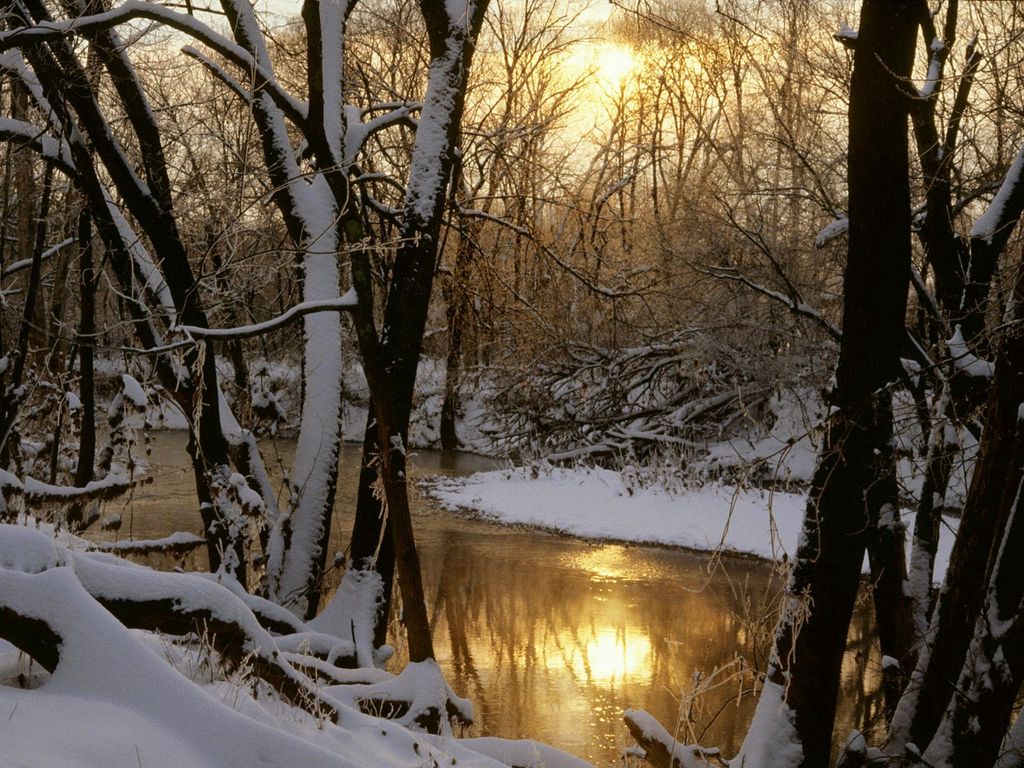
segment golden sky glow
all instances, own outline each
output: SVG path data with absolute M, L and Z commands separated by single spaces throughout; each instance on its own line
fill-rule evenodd
M 581 43 L 575 47 L 567 62 L 574 75 L 582 74 L 596 92 L 594 96 L 603 97 L 619 93 L 622 88 L 628 85 L 628 81 L 639 65 L 638 61 L 631 46 L 614 41 L 596 40 Z

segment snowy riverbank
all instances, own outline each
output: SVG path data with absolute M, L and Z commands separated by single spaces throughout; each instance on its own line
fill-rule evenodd
M 668 489 L 657 485 L 639 487 L 621 472 L 595 468 L 549 468 L 542 470 L 521 468 L 477 473 L 467 477 L 446 477 L 430 481 L 426 486 L 430 495 L 446 508 L 503 524 L 531 526 L 579 537 L 684 547 L 702 551 L 724 550 L 769 559 L 794 556 L 806 503 L 806 494 L 767 491 L 726 485 L 710 485 L 689 489 Z M 934 580 L 940 581 L 946 571 L 958 520 L 947 517 L 942 528 Z M 914 513 L 904 510 L 904 523 L 912 530 Z

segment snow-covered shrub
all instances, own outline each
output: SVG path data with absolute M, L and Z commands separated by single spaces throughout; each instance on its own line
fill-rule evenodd
M 121 388 L 114 396 L 107 409 L 107 419 L 109 430 L 108 442 L 101 451 L 98 461 L 98 469 L 104 474 L 122 474 L 133 477 L 138 469 L 145 469 L 134 449 L 141 436 L 145 454 L 150 452 L 149 435 L 152 425 L 149 419 L 150 396 L 140 382 L 130 374 L 124 373 L 121 377 Z
M 501 424 L 506 451 L 526 456 L 543 456 L 555 461 L 589 460 L 619 466 L 650 467 L 674 463 L 674 474 L 707 475 L 709 451 L 736 439 L 753 445 L 769 436 L 776 427 L 794 442 L 816 427 L 815 405 L 807 400 L 820 386 L 820 371 L 793 358 L 776 358 L 770 366 L 743 349 L 726 344 L 700 331 L 688 330 L 673 333 L 661 342 L 619 350 L 569 344 L 547 361 L 524 370 L 507 372 L 491 403 L 493 419 Z M 729 450 L 721 451 L 723 461 Z
M 275 435 L 287 425 L 287 405 L 288 398 L 285 392 L 288 377 L 281 374 L 280 366 L 272 366 L 266 361 L 261 361 L 250 367 L 250 400 L 254 422 L 253 432 L 257 435 Z

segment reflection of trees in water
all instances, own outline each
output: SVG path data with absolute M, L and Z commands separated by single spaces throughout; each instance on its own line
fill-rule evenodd
M 448 529 L 432 544 L 438 555 L 425 557 L 429 600 L 433 606 L 433 628 L 440 651 L 447 638 L 452 684 L 475 701 L 481 730 L 508 736 L 556 734 L 559 742 L 575 738 L 594 757 L 625 739 L 620 712 L 629 705 L 646 708 L 669 723 L 676 722 L 681 691 L 690 684 L 690 673 L 732 664 L 737 647 L 750 654 L 752 633 L 743 625 L 740 595 L 731 589 L 704 585 L 703 559 L 665 551 L 617 548 L 630 564 L 648 564 L 640 579 L 607 577 L 589 572 L 580 563 L 603 546 L 518 532 L 476 538 Z M 738 740 L 750 713 L 749 706 L 731 707 L 738 688 L 727 684 L 712 690 L 705 696 L 708 713 L 722 712 L 712 729 L 717 744 Z M 763 565 L 740 564 L 749 579 L 764 581 Z
M 766 626 L 769 646 L 776 619 L 764 612 L 778 588 L 764 563 L 727 557 L 709 583 L 706 570 L 708 557 L 669 550 L 603 545 L 458 520 L 441 513 L 424 515 L 418 520 L 432 628 L 454 689 L 473 700 L 481 730 L 505 736 L 534 736 L 603 762 L 613 759 L 615 745 L 626 745 L 620 713 L 627 707 L 644 707 L 669 727 L 677 723 L 683 693 L 689 689 L 695 669 L 705 674 L 732 661 L 736 650 L 758 665 L 765 642 L 758 627 Z M 184 437 L 178 433 L 158 433 L 151 459 L 160 471 L 159 482 L 139 489 L 133 501 L 135 534 L 153 538 L 198 526 L 198 515 L 188 505 L 194 491 L 188 484 L 178 493 L 184 474 L 164 456 L 181 456 Z M 837 732 L 869 728 L 881 721 L 881 700 L 877 694 L 881 663 L 870 637 L 868 611 L 863 610 L 850 630 L 850 650 L 845 661 Z M 728 684 L 705 693 L 696 733 L 711 719 L 715 720 L 701 740 L 729 749 L 737 747 L 751 714 L 752 703 L 734 705 L 739 686 Z M 334 550 L 344 546 L 356 476 L 353 462 L 342 459 L 338 520 L 331 539 Z M 587 653 L 627 650 L 640 644 L 643 665 L 625 675 L 609 675 L 610 659 L 601 671 Z M 167 569 L 179 564 L 163 556 L 159 564 Z M 291 443 L 282 440 L 281 452 L 287 456 Z

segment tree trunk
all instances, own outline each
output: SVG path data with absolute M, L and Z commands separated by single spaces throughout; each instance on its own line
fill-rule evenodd
M 1020 403 L 1024 400 L 1024 277 L 1024 264 L 1020 265 L 1011 304 L 1016 309 L 1000 346 L 983 442 L 971 489 L 978 489 L 992 505 L 989 547 L 979 547 L 979 554 L 988 554 L 985 569 L 959 571 L 969 583 L 980 586 L 980 598 L 972 593 L 967 600 L 976 602 L 969 648 L 963 641 L 962 625 L 956 625 L 958 643 L 940 645 L 941 637 L 937 637 L 932 656 L 933 664 L 950 657 L 950 650 L 963 648 L 962 669 L 939 690 L 927 689 L 921 694 L 918 712 L 934 712 L 934 698 L 948 703 L 935 736 L 924 755 L 926 764 L 988 766 L 995 764 L 1024 675 L 1024 566 L 1019 555 L 1024 547 L 1024 513 L 1021 496 L 1024 485 L 1024 426 L 1019 417 Z M 926 685 L 943 681 L 934 674 L 925 678 Z M 938 610 L 946 610 L 951 604 L 943 599 Z M 963 547 L 958 537 L 957 551 Z
M 772 765 L 820 767 L 829 763 L 840 668 L 870 526 L 878 527 L 883 509 L 894 504 L 896 496 L 892 441 L 891 383 L 897 380 L 910 273 L 910 198 L 908 177 L 907 100 L 903 84 L 910 74 L 920 5 L 912 0 L 864 0 L 850 93 L 849 138 L 849 252 L 844 278 L 843 335 L 824 449 L 813 482 L 797 556 L 767 678 L 771 686 L 761 696 L 751 731 L 740 754 L 753 764 L 767 764 L 769 744 L 765 732 L 789 728 L 780 735 L 793 745 L 785 759 Z
M 353 567 L 357 569 L 371 567 L 381 575 L 383 586 L 383 606 L 378 614 L 374 634 L 375 647 L 380 647 L 385 644 L 391 609 L 394 580 L 395 562 L 393 538 L 388 519 L 374 490 L 374 485 L 379 476 L 375 460 L 378 442 L 375 416 L 371 408 L 364 434 L 355 517 L 350 545 L 350 555 Z
M 380 336 L 373 329 L 370 273 L 353 258 L 353 283 L 361 299 L 356 318 L 357 333 L 371 397 L 371 412 L 376 421 L 376 443 L 373 454 L 367 455 L 365 442 L 356 525 L 371 525 L 370 531 L 353 531 L 353 540 L 373 541 L 383 524 L 373 511 L 368 492 L 373 481 L 365 468 L 376 462 L 381 480 L 393 547 L 411 661 L 421 661 L 434 656 L 406 485 L 406 448 L 413 393 L 433 283 L 443 213 L 454 163 L 473 47 L 488 3 L 483 0 L 471 5 L 468 10 L 453 16 L 445 5 L 425 1 L 420 4 L 430 39 L 431 60 L 427 92 L 417 134 L 429 136 L 435 140 L 418 140 L 414 147 L 401 229 L 401 245 L 396 256 Z M 377 568 L 389 568 L 380 551 Z
M 1020 402 L 1024 401 L 1024 346 L 1017 337 L 1020 325 L 1011 325 L 997 358 L 995 380 L 984 417 L 985 431 L 976 462 L 955 545 L 927 637 L 930 644 L 919 663 L 893 724 L 890 750 L 899 751 L 909 742 L 921 747 L 931 741 L 958 685 L 965 658 L 973 638 L 980 611 L 988 595 L 988 579 L 998 553 L 996 549 L 1011 516 L 1016 492 L 1024 475 L 1021 440 L 1018 435 Z M 1018 278 L 1017 297 L 1021 296 L 1022 285 Z
M 83 211 L 78 218 L 78 240 L 80 259 L 80 322 L 77 342 L 80 365 L 80 396 L 82 411 L 78 458 L 74 478 L 75 487 L 83 487 L 93 479 L 96 453 L 95 396 L 94 354 L 95 348 L 95 312 L 96 278 L 92 255 L 92 237 L 89 212 Z M 76 504 L 68 512 L 68 524 L 74 531 L 81 525 L 83 518 L 83 508 Z

